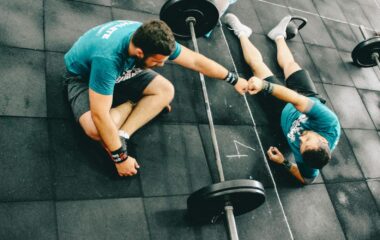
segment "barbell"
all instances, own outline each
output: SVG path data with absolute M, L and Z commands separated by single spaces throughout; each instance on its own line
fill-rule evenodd
M 364 38 L 364 40 L 357 45 L 356 46 L 353 50 L 351 55 L 354 63 L 359 66 L 362 67 L 372 67 L 377 65 L 380 71 L 380 63 L 379 59 L 380 53 L 380 36 L 376 36 L 369 38 L 367 38 L 366 30 L 365 29 L 363 25 L 360 25 L 359 28 Z
M 229 238 L 234 240 L 238 240 L 238 235 L 234 216 L 246 213 L 255 209 L 264 203 L 266 198 L 264 187 L 259 181 L 247 179 L 225 181 L 222 163 L 215 131 L 204 75 L 200 72 L 200 78 L 209 125 L 218 172 L 220 182 L 201 188 L 190 195 L 187 200 L 187 209 L 188 215 L 192 220 L 200 223 L 213 222 L 222 215 L 226 216 Z M 174 35 L 181 38 L 191 38 L 196 52 L 199 53 L 196 37 L 203 36 L 214 28 L 218 22 L 220 16 L 214 0 L 169 0 L 162 7 L 160 13 L 160 19 L 166 22 L 172 30 Z

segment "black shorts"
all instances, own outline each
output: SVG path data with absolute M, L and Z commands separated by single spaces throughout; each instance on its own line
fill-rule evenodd
M 149 85 L 149 83 L 159 74 L 154 71 L 150 69 L 145 69 L 132 77 L 115 84 L 113 96 L 113 100 L 112 107 L 117 106 L 128 101 L 135 103 L 137 103 L 143 96 L 144 89 Z M 65 80 L 66 80 L 68 99 L 70 104 L 76 121 L 79 121 L 79 118 L 85 113 L 90 110 L 89 95 L 89 83 L 88 79 L 68 73 L 66 73 Z
M 307 97 L 314 97 L 319 99 L 322 103 L 326 102 L 318 93 L 314 84 L 309 74 L 306 70 L 301 69 L 295 72 L 288 77 L 285 82 L 285 86 L 288 88 L 293 90 L 300 94 L 301 94 Z M 279 80 L 274 76 L 270 76 L 263 80 L 265 80 L 269 82 L 281 85 L 284 85 L 284 83 Z

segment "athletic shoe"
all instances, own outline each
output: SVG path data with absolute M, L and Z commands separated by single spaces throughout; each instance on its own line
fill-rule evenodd
M 275 41 L 278 36 L 282 36 L 286 39 L 287 38 L 286 29 L 291 19 L 291 16 L 289 15 L 285 17 L 267 34 L 268 37 L 274 41 Z
M 233 30 L 235 35 L 239 38 L 242 36 L 244 36 L 249 37 L 252 33 L 252 29 L 245 25 L 241 23 L 239 19 L 234 14 L 230 13 L 229 13 L 225 15 L 223 19 L 223 22 L 231 28 L 231 30 Z

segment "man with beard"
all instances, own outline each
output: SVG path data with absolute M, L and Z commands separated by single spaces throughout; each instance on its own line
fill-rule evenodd
M 170 111 L 170 103 L 174 96 L 174 86 L 166 79 L 151 69 L 155 67 L 162 67 L 168 59 L 184 67 L 200 72 L 209 77 L 224 80 L 232 85 L 238 93 L 242 94 L 247 91 L 247 81 L 239 77 L 214 61 L 179 44 L 175 41 L 172 31 L 163 21 L 155 20 L 144 23 L 124 20 L 110 22 L 93 28 L 79 38 L 65 56 L 67 75 L 68 98 L 75 117 L 85 132 L 90 138 L 101 142 L 110 155 L 120 176 L 132 176 L 136 174 L 139 166 L 135 158 L 128 156 L 127 142 L 134 133 L 161 112 L 165 108 Z
M 319 174 L 320 170 L 330 162 L 331 158 L 331 153 L 336 147 L 340 137 L 340 124 L 338 119 L 334 112 L 324 105 L 325 100 L 319 95 L 310 76 L 307 71 L 301 68 L 294 58 L 286 42 L 287 38 L 286 28 L 291 22 L 292 16 L 286 16 L 267 34 L 268 38 L 275 42 L 277 50 L 277 62 L 282 69 L 285 77 L 285 82 L 278 80 L 264 62 L 261 53 L 250 40 L 249 38 L 252 33 L 252 29 L 240 22 L 237 16 L 230 13 L 224 17 L 224 22 L 231 27 L 234 33 L 239 39 L 242 48 L 244 59 L 254 73 L 254 77 L 249 79 L 249 94 L 256 94 L 261 93 L 269 107 L 270 113 L 274 113 L 275 117 L 280 119 L 280 124 L 295 159 L 295 164 L 284 157 L 280 150 L 272 146 L 268 149 L 267 154 L 272 162 L 282 165 L 299 181 L 304 184 L 309 184 L 314 182 Z

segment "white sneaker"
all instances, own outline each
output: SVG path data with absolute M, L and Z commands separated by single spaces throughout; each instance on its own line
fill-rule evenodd
M 267 35 L 268 37 L 274 41 L 275 41 L 278 36 L 282 36 L 286 39 L 287 38 L 286 29 L 291 19 L 291 16 L 289 15 L 287 16 L 286 16 L 270 31 Z
M 230 13 L 229 13 L 225 15 L 223 19 L 223 22 L 227 25 L 233 30 L 235 35 L 239 38 L 242 36 L 244 36 L 249 37 L 252 33 L 252 29 L 245 25 L 241 23 L 239 19 L 234 14 Z

